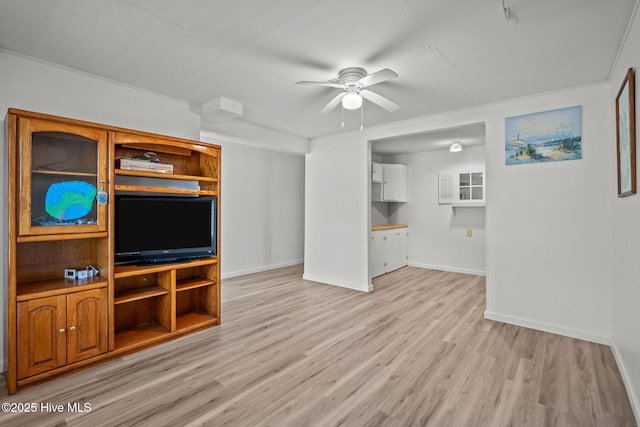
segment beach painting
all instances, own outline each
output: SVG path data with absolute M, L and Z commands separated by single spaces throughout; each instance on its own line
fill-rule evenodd
M 573 106 L 564 108 L 505 118 L 505 164 L 508 165 L 582 159 L 581 134 L 581 106 Z

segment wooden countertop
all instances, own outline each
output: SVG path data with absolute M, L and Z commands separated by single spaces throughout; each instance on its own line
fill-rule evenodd
M 401 228 L 405 228 L 409 226 L 406 224 L 382 224 L 380 225 L 373 225 L 371 228 L 372 231 L 377 231 L 390 229 Z

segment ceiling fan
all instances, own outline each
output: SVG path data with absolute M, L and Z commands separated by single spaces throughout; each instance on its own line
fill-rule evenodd
M 326 86 L 344 90 L 334 97 L 320 112 L 322 114 L 327 113 L 334 109 L 340 102 L 345 109 L 357 109 L 362 106 L 363 98 L 391 112 L 396 111 L 400 106 L 396 103 L 368 89 L 370 86 L 396 78 L 399 75 L 390 69 L 384 69 L 368 75 L 364 69 L 352 67 L 344 69 L 339 72 L 338 78 L 324 82 L 312 81 L 299 81 L 295 84 L 306 85 L 313 85 Z

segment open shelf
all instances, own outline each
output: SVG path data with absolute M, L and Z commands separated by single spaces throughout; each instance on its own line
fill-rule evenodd
M 99 276 L 96 276 L 85 279 L 74 280 L 61 278 L 28 283 L 22 283 L 17 285 L 17 301 L 24 301 L 33 299 L 60 295 L 92 289 L 106 287 L 108 283 L 107 279 Z
M 185 175 L 175 174 L 168 174 L 153 172 L 140 171 L 120 169 L 115 170 L 116 175 L 146 177 L 152 178 L 171 179 L 194 181 L 202 182 L 215 183 L 219 182 L 217 178 L 200 176 Z
M 94 177 L 98 177 L 97 173 L 71 172 L 73 171 L 61 171 L 37 169 L 31 169 L 33 174 L 53 175 L 64 176 L 77 176 Z
M 181 331 L 190 329 L 194 329 L 202 327 L 208 325 L 214 325 L 218 323 L 218 317 L 202 311 L 198 311 L 196 312 L 190 312 L 178 315 L 176 318 L 176 329 Z
M 175 189 L 177 188 L 161 187 L 135 186 L 133 185 L 115 185 L 115 190 L 118 191 L 139 192 L 152 193 L 162 193 L 164 194 L 168 193 L 186 195 L 215 196 L 217 195 L 217 191 L 205 190 Z
M 101 232 L 87 233 L 89 232 L 71 234 L 49 235 L 18 236 L 16 239 L 17 243 L 41 242 L 58 241 L 68 240 L 87 239 L 108 238 L 108 232 Z
M 147 265 L 127 265 L 117 266 L 114 268 L 115 274 L 115 278 L 121 278 L 141 275 L 176 269 L 176 270 L 199 266 L 209 265 L 217 263 L 217 258 L 211 257 L 207 258 L 180 263 L 155 264 Z
M 220 323 L 220 266 L 217 255 L 191 261 L 149 265 L 114 265 L 115 219 L 114 201 L 119 192 L 124 196 L 185 196 L 191 199 L 210 195 L 216 212 L 220 212 L 221 164 L 221 147 L 217 145 L 14 109 L 9 109 L 6 120 L 8 185 L 5 211 L 8 256 L 5 295 L 7 356 L 6 369 L 7 392 L 11 394 L 29 386 Z M 119 169 L 119 160 L 139 158 L 146 152 L 158 153 L 161 161 L 173 166 L 170 175 L 150 168 L 146 171 Z M 84 213 L 72 212 L 64 197 L 73 196 L 77 188 L 82 189 Z M 98 275 L 81 279 L 64 279 L 66 269 L 95 271 L 88 266 L 97 268 Z M 102 190 L 110 194 L 106 203 L 98 203 L 92 193 Z M 216 247 L 220 248 L 220 224 L 216 221 Z M 179 222 L 185 214 L 181 210 L 174 220 Z M 50 194 L 63 197 L 62 201 L 53 200 Z
M 115 335 L 115 350 L 121 349 L 123 348 L 144 345 L 163 338 L 167 336 L 170 332 L 159 324 L 155 322 L 150 322 L 133 328 L 118 332 Z
M 122 304 L 147 298 L 163 295 L 169 294 L 170 291 L 161 287 L 157 286 L 148 286 L 140 288 L 132 289 L 128 289 L 123 291 L 117 292 L 114 298 L 114 304 Z
M 191 278 L 187 279 L 178 280 L 176 284 L 176 292 L 179 292 L 217 284 L 216 281 L 204 278 Z

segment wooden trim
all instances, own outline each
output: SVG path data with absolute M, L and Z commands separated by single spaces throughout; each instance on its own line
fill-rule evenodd
M 20 284 L 19 292 L 17 292 L 17 301 L 23 301 L 40 298 L 58 295 L 64 295 L 93 289 L 104 288 L 108 286 L 108 281 L 103 277 L 98 276 L 86 279 L 81 283 L 75 280 L 65 279 L 56 279 L 37 282 Z
M 153 143 L 132 143 L 120 142 L 124 147 L 142 150 L 165 153 L 169 154 L 173 154 L 185 156 L 191 156 L 191 150 L 180 147 L 173 146 L 169 145 L 165 145 Z M 139 137 L 133 139 L 137 142 L 139 141 Z M 122 135 L 117 133 L 116 135 Z
M 115 350 L 115 288 L 114 265 L 114 259 L 115 247 L 114 239 L 110 237 L 108 240 L 107 254 L 108 264 L 110 267 L 108 273 L 108 278 L 110 285 L 108 289 L 108 352 Z M 113 202 L 115 194 L 115 171 L 112 165 L 115 153 L 115 148 L 111 141 L 108 145 L 108 157 L 110 166 L 108 169 L 108 192 L 109 196 L 108 211 L 108 222 L 109 230 L 115 230 L 115 205 Z M 111 130 L 108 136 L 110 142 L 113 138 L 113 132 Z
M 218 193 L 214 191 L 204 190 L 192 190 L 161 187 L 138 186 L 132 185 L 115 185 L 115 191 L 141 192 L 152 193 L 167 193 L 189 195 L 199 195 L 214 196 Z
M 139 266 L 117 266 L 114 270 L 114 277 L 116 279 L 160 272 L 177 269 L 181 269 L 214 264 L 218 263 L 218 259 L 214 257 L 205 259 L 193 261 L 186 263 Z
M 616 142 L 617 166 L 617 181 L 618 197 L 625 197 L 636 193 L 636 157 L 635 112 L 635 94 L 634 69 L 629 67 L 622 84 L 616 96 L 615 109 Z M 627 191 L 622 191 L 621 160 L 621 145 L 620 122 L 620 102 L 628 102 L 629 114 L 629 146 L 630 168 L 629 168 L 631 183 L 631 188 Z M 620 99 L 626 86 L 628 89 L 628 99 L 624 100 Z
M 17 121 L 17 117 L 13 115 L 9 114 L 6 120 L 8 152 L 8 193 L 9 197 L 8 204 L 8 237 L 7 246 L 8 266 L 15 266 L 17 263 L 17 205 L 14 198 L 11 195 L 17 194 L 17 182 L 18 166 L 16 162 L 18 158 L 18 153 L 17 144 L 10 141 L 16 141 Z M 9 268 L 7 272 L 7 336 L 5 352 L 6 352 L 8 364 L 7 369 L 7 387 L 9 395 L 17 392 L 17 311 L 17 275 L 15 269 Z
M 13 114 L 29 118 L 34 118 L 65 123 L 72 125 L 80 125 L 86 127 L 98 128 L 102 130 L 117 132 L 130 135 L 136 135 L 145 138 L 157 139 L 163 141 L 169 141 L 172 143 L 184 144 L 194 150 L 215 156 L 219 153 L 215 150 L 211 150 L 211 148 L 219 149 L 221 145 L 200 142 L 200 141 L 186 139 L 177 137 L 158 134 L 149 132 L 130 129 L 88 121 L 74 119 L 53 115 L 22 110 L 14 108 L 8 108 L 8 114 Z M 129 142 L 135 142 L 130 139 Z
M 108 231 L 102 232 L 82 233 L 64 234 L 56 235 L 56 240 L 68 240 L 89 239 L 104 238 L 108 237 Z M 18 243 L 39 242 L 51 241 L 51 235 L 31 235 L 29 236 L 18 236 L 16 239 Z
M 200 176 L 183 175 L 165 174 L 150 172 L 130 170 L 120 169 L 115 169 L 115 175 L 145 177 L 163 179 L 188 180 L 191 181 L 208 182 L 217 183 L 219 178 L 215 178 Z
M 380 225 L 374 225 L 371 227 L 371 231 L 378 231 L 390 229 L 405 228 L 409 227 L 408 226 L 407 224 L 384 224 Z

